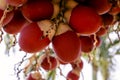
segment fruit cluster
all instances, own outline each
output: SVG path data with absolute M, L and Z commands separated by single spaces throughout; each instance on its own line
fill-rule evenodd
M 38 53 L 43 50 L 45 50 L 44 54 L 39 57 L 37 61 L 38 64 L 37 67 L 41 67 L 46 70 L 52 70 L 58 67 L 59 64 L 65 64 L 69 63 L 73 66 L 72 67 L 73 70 L 69 72 L 67 76 L 67 80 L 78 80 L 80 72 L 83 66 L 83 62 L 80 58 L 82 55 L 82 53 L 89 53 L 94 49 L 100 46 L 102 42 L 102 41 L 101 37 L 107 34 L 108 30 L 116 23 L 119 22 L 120 12 L 120 1 L 114 0 L 0 0 L 0 30 L 12 35 L 16 35 L 19 34 L 19 36 L 18 40 L 17 40 L 21 50 L 27 53 L 33 54 L 34 55 Z M 42 79 L 39 73 L 35 71 L 33 75 L 32 76 L 32 72 L 27 80 L 40 80 Z M 55 54 L 51 54 L 51 51 L 49 47 L 50 43 L 52 44 L 52 49 L 54 53 Z M 1 35 L 0 37 L 2 37 L 2 33 Z M 33 78 L 35 77 L 36 79 Z

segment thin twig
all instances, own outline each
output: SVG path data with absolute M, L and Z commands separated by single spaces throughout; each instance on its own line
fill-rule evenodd
M 23 57 L 21 61 L 14 65 L 14 70 L 16 74 L 17 72 L 17 79 L 20 80 L 20 76 L 18 75 L 22 72 L 20 71 L 23 71 L 23 69 L 20 69 L 20 67 L 24 61 L 27 56 L 27 52 Z
M 3 32 L 0 28 L 0 43 L 1 43 L 3 39 L 2 37 L 3 33 Z
M 63 75 L 62 70 L 59 65 L 58 69 L 60 70 L 60 75 L 64 77 L 65 78 L 67 78 Z

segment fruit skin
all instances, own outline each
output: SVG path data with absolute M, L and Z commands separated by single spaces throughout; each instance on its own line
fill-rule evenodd
M 76 74 L 75 74 L 72 70 L 68 72 L 67 76 L 67 80 L 79 80 L 79 76 Z
M 72 11 L 69 22 L 70 25 L 74 30 L 82 35 L 89 35 L 93 34 L 98 31 L 100 27 L 102 24 L 102 19 L 101 18 L 96 12 L 93 8 L 87 6 L 79 5 L 75 7 Z
M 27 79 L 28 80 L 37 80 L 33 78 L 32 77 L 31 73 Z
M 11 11 L 7 13 L 5 18 L 4 19 L 2 23 L 3 26 L 7 25 L 13 18 L 15 14 L 14 15 L 14 11 Z
M 120 13 L 120 7 L 119 6 L 115 6 L 113 7 L 112 7 L 110 11 L 108 13 L 112 15 L 116 15 Z
M 96 47 L 100 47 L 102 43 L 102 41 L 101 37 L 96 35 L 95 37 L 95 35 L 91 35 L 90 37 L 92 40 L 94 44 L 95 49 Z M 96 37 L 96 39 L 93 38 Z M 95 40 L 96 40 L 96 41 L 95 42 Z
M 90 6 L 91 6 L 96 10 L 99 15 L 105 14 L 105 13 L 109 12 L 112 6 L 112 4 L 108 1 L 110 0 L 87 0 Z
M 114 21 L 114 16 L 108 13 L 101 15 L 102 19 L 103 22 L 105 26 L 112 25 Z
M 3 10 L 0 9 L 0 19 L 2 19 L 1 21 L 1 25 L 4 26 L 9 23 L 12 19 L 14 15 L 14 11 L 7 12 L 5 16 L 2 15 L 4 14 Z M 4 17 L 4 18 L 3 17 Z M 2 18 L 3 18 L 3 19 Z
M 34 71 L 30 72 L 30 74 L 28 76 L 26 80 L 41 80 L 42 76 L 41 76 L 40 72 L 37 71 Z
M 59 57 L 58 59 L 57 57 L 59 64 L 64 65 L 69 64 L 65 62 L 64 62 L 60 60 L 59 61 Z
M 19 7 L 18 6 L 22 5 L 28 1 L 26 0 L 6 0 L 6 2 L 10 5 L 15 6 Z
M 51 56 L 48 56 L 44 57 L 41 63 L 41 67 L 46 70 L 49 71 L 47 70 L 52 70 L 56 68 L 57 66 L 58 61 L 57 60 L 55 57 Z
M 80 41 L 78 37 L 75 32 L 71 31 L 66 31 L 68 32 L 65 32 L 61 34 L 54 37 L 53 36 L 52 44 L 53 48 L 55 52 L 55 53 L 60 60 L 67 63 L 68 61 L 68 63 L 73 61 L 77 59 L 76 58 L 80 56 L 80 51 L 81 53 L 80 46 Z
M 78 68 L 80 70 L 84 69 L 83 68 L 83 61 L 80 59 L 76 60 L 76 61 L 71 63 L 71 65 L 73 69 Z
M 3 10 L 1 8 L 0 11 L 0 20 L 3 14 Z
M 96 33 L 97 36 L 105 36 L 107 33 L 107 29 L 105 27 L 101 27 Z
M 25 18 L 30 21 L 39 21 L 45 19 L 50 19 L 52 17 L 54 8 L 53 9 L 53 5 L 50 1 L 46 0 L 34 0 L 36 1 L 31 1 L 22 6 L 21 11 L 22 9 L 22 13 Z
M 19 41 L 19 45 L 21 49 L 22 50 L 28 53 L 35 53 L 41 50 L 47 46 L 50 42 L 50 40 L 46 37 L 43 38 L 43 33 L 40 29 L 37 23 L 33 22 L 35 23 L 31 23 L 26 26 L 22 29 L 20 33 L 19 39 L 18 43 Z
M 94 46 L 93 43 L 92 39 L 88 36 L 80 36 L 79 38 L 81 42 L 81 51 L 87 53 L 91 52 L 92 51 Z
M 3 27 L 3 30 L 8 33 L 11 34 L 16 34 L 20 32 L 20 31 L 24 26 L 25 24 L 26 26 L 27 22 L 26 20 L 22 15 L 20 10 L 16 10 L 15 12 L 14 10 L 14 15 L 11 21 Z

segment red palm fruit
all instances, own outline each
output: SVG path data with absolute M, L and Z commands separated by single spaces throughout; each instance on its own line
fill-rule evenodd
M 55 52 L 55 53 L 60 60 L 66 63 L 72 62 L 72 61 L 76 60 L 76 58 L 80 56 L 81 51 L 80 46 L 80 41 L 76 33 L 72 31 L 68 25 L 64 23 L 60 23 L 58 27 L 58 29 L 55 36 L 53 37 L 52 44 L 53 48 Z
M 114 6 L 116 7 L 112 7 L 110 11 L 108 13 L 112 15 L 116 15 L 120 13 L 120 7 L 118 6 Z
M 15 12 L 14 10 L 14 15 L 11 21 L 3 27 L 3 30 L 8 33 L 11 34 L 16 34 L 20 32 L 20 31 L 24 26 L 25 24 L 26 26 L 27 22 L 26 20 L 22 15 L 20 10 L 16 10 Z
M 105 13 L 109 12 L 112 6 L 112 4 L 108 1 L 110 0 L 88 0 L 88 3 L 96 10 L 99 15 L 105 14 Z
M 4 16 L 4 11 L 2 10 L 0 10 L 0 13 L 1 25 L 4 26 L 9 23 L 12 19 L 14 15 L 14 11 L 7 12 Z
M 96 33 L 97 36 L 103 36 L 107 34 L 107 29 L 103 27 L 101 27 Z
M 59 64 L 64 65 L 68 64 L 68 63 L 61 61 L 56 55 L 57 61 L 58 59 Z
M 69 64 L 67 63 L 62 61 L 58 58 L 59 63 L 63 65 Z
M 81 51 L 87 53 L 91 52 L 92 51 L 94 47 L 92 39 L 88 36 L 80 36 L 79 38 L 81 42 Z
M 7 4 L 18 7 L 19 6 L 20 6 L 26 3 L 28 1 L 26 0 L 6 0 Z
M 111 25 L 112 24 L 114 20 L 114 16 L 108 13 L 101 15 L 103 22 L 105 26 L 107 25 Z
M 74 30 L 82 35 L 89 35 L 93 34 L 98 31 L 101 25 L 102 25 L 102 21 L 101 16 L 99 16 L 93 8 L 86 6 L 79 5 L 74 8 L 73 9 L 71 13 L 70 19 L 69 22 L 70 25 Z
M 79 72 L 74 70 L 70 70 L 72 71 L 69 71 L 66 78 L 68 78 L 65 80 L 79 80 L 80 76 Z
M 46 56 L 48 55 L 44 56 L 41 58 L 41 61 L 40 66 L 45 70 L 50 71 L 48 70 L 52 70 L 56 68 L 57 68 L 58 64 L 58 62 L 56 58 L 52 56 Z
M 34 53 L 39 51 L 43 49 L 47 46 L 48 46 L 51 40 L 53 35 L 54 35 L 54 31 L 52 27 L 53 27 L 52 25 L 53 23 L 48 20 L 44 20 L 39 22 L 34 22 L 27 25 L 21 30 L 19 38 L 19 45 L 21 49 L 22 50 L 29 53 Z M 50 31 L 52 33 L 46 33 Z M 51 29 L 52 28 L 52 31 Z
M 23 4 L 21 11 L 22 9 L 22 13 L 25 18 L 30 21 L 37 21 L 45 19 L 50 19 L 52 17 L 53 13 L 54 10 L 53 5 L 50 1 L 46 0 L 34 0 L 36 1 L 31 1 L 27 2 L 24 6 Z
M 102 43 L 102 38 L 101 40 L 100 36 L 95 35 L 97 36 L 93 35 L 92 35 L 90 36 L 94 44 L 94 47 L 99 47 Z
M 15 14 L 14 11 L 9 11 L 11 12 L 8 12 L 3 20 L 2 25 L 4 26 L 8 24 L 13 18 Z
M 0 20 L 3 14 L 3 10 L 0 9 Z
M 71 65 L 73 69 L 78 68 L 80 69 L 78 70 L 82 70 L 83 68 L 83 61 L 80 59 L 76 60 L 76 61 L 71 63 Z
M 39 74 L 41 73 L 37 71 L 34 71 L 30 72 L 30 74 L 28 76 L 26 80 L 41 80 L 42 78 L 41 74 Z

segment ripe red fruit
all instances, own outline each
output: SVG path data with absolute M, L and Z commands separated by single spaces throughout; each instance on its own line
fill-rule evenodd
M 3 27 L 4 31 L 10 34 L 16 34 L 20 32 L 20 31 L 24 26 L 24 25 L 28 24 L 27 23 L 26 19 L 22 16 L 21 11 L 17 10 L 15 11 L 14 12 L 14 16 L 10 22 Z
M 94 47 L 99 47 L 102 43 L 102 38 L 101 40 L 100 36 L 95 35 L 97 36 L 93 35 L 92 35 L 90 36 L 94 44 Z M 96 37 L 96 38 L 95 39 L 95 37 Z
M 16 6 L 17 6 L 17 7 L 22 5 L 28 1 L 26 0 L 6 0 L 6 1 L 9 5 Z
M 79 38 L 81 42 L 81 51 L 87 53 L 91 52 L 92 51 L 94 47 L 92 39 L 88 36 L 80 36 Z
M 26 80 L 41 80 L 42 78 L 41 74 L 37 71 L 34 71 L 30 72 L 30 74 L 28 76 Z
M 55 53 L 60 60 L 67 63 L 71 62 L 75 60 L 76 60 L 76 58 L 80 56 L 81 51 L 80 46 L 80 41 L 76 33 L 70 30 L 67 30 L 66 28 L 67 27 L 63 22 L 63 24 L 61 23 L 58 27 L 57 33 L 58 32 L 65 30 L 66 29 L 66 30 L 65 32 L 60 34 L 58 33 L 58 35 L 54 36 L 52 41 L 52 45 L 55 52 Z
M 48 71 L 48 70 L 52 70 L 56 68 L 58 64 L 58 62 L 56 58 L 52 56 L 43 56 L 43 57 L 40 64 L 42 68 Z
M 107 34 L 107 29 L 103 27 L 102 26 L 99 30 L 99 31 L 96 32 L 96 35 L 99 36 L 103 36 Z
M 3 14 L 3 10 L 0 9 L 0 20 Z
M 50 1 L 46 0 L 37 0 L 33 1 L 29 1 L 24 5 L 22 7 L 22 12 L 25 18 L 30 21 L 38 21 L 44 19 L 50 19 L 52 17 L 54 8 L 53 9 L 53 5 Z
M 97 12 L 97 13 L 101 15 L 107 13 L 109 10 L 110 12 L 110 10 L 112 6 L 112 4 L 108 1 L 110 0 L 88 0 L 88 2 Z
M 68 78 L 65 80 L 79 80 L 79 75 L 72 70 L 70 71 L 69 71 L 66 78 Z
M 19 38 L 19 45 L 22 50 L 29 53 L 34 53 L 39 51 L 46 47 L 50 42 L 51 41 L 47 38 L 49 37 L 44 37 L 43 34 L 43 32 L 40 28 L 37 23 L 33 22 L 35 23 L 31 23 L 26 26 L 21 30 Z
M 12 19 L 14 15 L 14 11 L 7 12 L 5 15 L 3 13 L 5 12 L 2 10 L 0 10 L 0 13 L 1 25 L 4 26 L 9 23 Z
M 105 26 L 107 25 L 111 25 L 112 24 L 114 20 L 114 16 L 108 13 L 101 15 L 103 22 Z
M 118 6 L 114 6 L 116 7 L 112 7 L 110 11 L 108 13 L 112 15 L 116 15 L 120 13 L 120 7 Z
M 59 63 L 63 65 L 69 64 L 67 63 L 62 61 L 58 58 Z
M 82 70 L 83 68 L 83 61 L 80 59 L 76 60 L 76 61 L 71 63 L 71 65 L 73 69 L 78 68 L 80 69 L 78 70 Z
M 98 30 L 100 27 L 102 23 L 102 19 L 101 18 L 96 12 L 93 8 L 86 6 L 79 5 L 77 6 L 74 8 L 73 8 L 70 18 L 69 23 L 72 28 L 76 31 L 82 35 L 89 35 L 94 34 L 97 30 L 98 32 Z
M 14 11 L 11 11 L 7 13 L 6 16 L 3 21 L 2 24 L 4 26 L 7 24 L 13 19 L 14 15 Z

